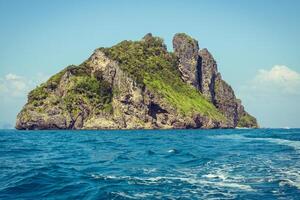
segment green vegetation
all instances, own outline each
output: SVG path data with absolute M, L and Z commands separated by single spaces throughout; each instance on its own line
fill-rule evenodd
M 201 113 L 214 119 L 224 121 L 226 120 L 224 116 L 216 109 L 214 105 L 208 102 L 200 93 L 190 86 L 183 83 L 181 81 L 175 82 L 171 85 L 169 81 L 163 79 L 159 76 L 152 76 L 146 75 L 144 80 L 146 85 L 151 89 L 161 95 L 184 115 L 188 115 L 192 113 Z
M 112 112 L 112 107 L 108 104 L 111 104 L 112 93 L 108 83 L 102 80 L 100 81 L 93 77 L 86 75 L 79 76 L 73 76 L 70 78 L 70 82 L 67 89 L 68 90 L 67 94 L 63 99 L 67 110 L 75 115 L 79 112 L 82 107 L 87 105 L 92 108 L 96 112 L 100 112 L 102 109 L 106 112 Z
M 63 75 L 66 71 L 66 69 L 65 69 L 60 72 L 56 74 L 49 78 L 50 79 L 46 82 L 46 86 L 47 85 L 49 89 L 54 90 L 56 89 L 59 84 L 60 81 Z
M 114 60 L 118 61 L 123 70 L 129 74 L 138 84 L 144 84 L 143 80 L 146 73 L 158 73 L 165 74 L 165 72 L 170 73 L 174 73 L 175 75 L 179 75 L 177 69 L 175 65 L 176 60 L 174 56 L 166 51 L 165 46 L 162 39 L 157 37 L 151 37 L 141 41 L 124 41 L 110 48 L 101 48 L 102 51 L 109 57 Z
M 75 115 L 80 112 L 83 106 L 87 106 L 97 113 L 103 110 L 105 112 L 112 112 L 112 108 L 111 103 L 112 93 L 110 87 L 108 83 L 100 79 L 90 76 L 89 68 L 88 68 L 83 65 L 77 66 L 71 65 L 66 68 L 60 72 L 54 75 L 45 83 L 39 86 L 35 89 L 30 92 L 28 96 L 29 104 L 32 105 L 35 110 L 39 112 L 41 110 L 40 106 L 44 105 L 51 106 L 56 106 L 61 102 L 65 103 L 63 104 L 67 111 Z M 63 75 L 67 72 L 71 73 L 69 79 L 68 77 L 68 82 L 64 83 L 64 88 L 68 90 L 64 97 L 63 95 L 62 101 L 52 92 L 58 87 Z
M 238 124 L 237 126 L 240 127 L 251 127 L 255 128 L 257 125 L 256 119 L 252 116 L 247 113 L 248 114 L 246 114 L 239 119 Z
M 48 94 L 46 90 L 46 86 L 47 85 L 43 84 L 37 87 L 28 94 L 28 99 L 31 101 L 39 101 L 47 98 L 48 96 Z
M 55 90 L 59 84 L 63 75 L 68 71 L 71 74 L 77 76 L 84 75 L 88 75 L 89 73 L 88 68 L 87 68 L 83 65 L 85 64 L 84 62 L 81 66 L 71 65 L 67 67 L 63 70 L 49 78 L 50 79 L 46 82 L 47 88 L 52 89 L 50 90 Z
M 52 91 L 56 89 L 60 82 L 62 77 L 65 73 L 65 72 L 69 70 L 69 71 L 73 70 L 74 71 L 78 71 L 78 69 L 84 69 L 81 67 L 82 68 L 73 65 L 69 66 L 63 70 L 49 78 L 47 82 L 37 87 L 29 93 L 28 97 L 31 103 L 32 102 L 36 105 L 34 106 L 39 106 L 36 104 L 40 104 L 42 103 L 41 99 L 42 100 L 46 99 L 49 95 L 49 91 L 47 90 L 52 90 Z M 39 101 L 41 102 L 36 102 Z
M 201 113 L 214 119 L 225 120 L 225 117 L 210 103 L 195 89 L 187 85 L 181 80 L 177 65 L 177 60 L 173 53 L 168 53 L 162 39 L 157 37 L 148 36 L 141 41 L 124 41 L 110 48 L 100 48 L 110 58 L 117 61 L 122 69 L 140 85 L 145 85 L 154 92 L 159 94 L 171 104 L 180 112 L 184 115 L 187 115 L 196 112 Z
M 195 40 L 190 36 L 184 33 L 178 33 L 175 35 L 183 38 L 186 38 L 187 39 L 189 44 L 191 45 L 195 45 Z

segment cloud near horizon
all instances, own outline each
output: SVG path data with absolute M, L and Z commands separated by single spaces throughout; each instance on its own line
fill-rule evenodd
M 1 112 L 0 119 L 0 128 L 14 128 L 15 118 L 17 114 L 25 103 L 26 103 L 27 97 L 28 92 L 49 78 L 40 72 L 29 77 L 22 76 L 12 73 L 8 73 L 0 78 L 0 108 Z
M 47 76 L 43 75 L 44 74 L 39 73 L 34 76 L 30 78 L 24 77 L 13 73 L 9 73 L 4 76 L 5 77 L 0 77 L 0 96 L 2 97 L 15 98 L 22 97 L 26 96 L 29 91 L 39 85 L 39 84 L 47 79 Z
M 284 65 L 274 65 L 270 70 L 262 69 L 258 70 L 254 78 L 253 78 L 240 88 L 244 91 L 251 92 L 252 95 L 262 95 L 264 96 L 272 94 L 292 96 L 296 95 L 300 95 L 300 73 L 297 72 Z
M 262 127 L 283 127 L 287 126 L 292 127 L 299 127 L 298 119 L 299 119 L 300 108 L 298 105 L 300 101 L 300 73 L 284 65 L 275 65 L 269 69 L 261 69 L 257 71 L 256 75 L 245 82 L 245 84 L 237 88 L 237 96 L 240 96 L 245 105 L 247 111 L 257 117 L 258 121 Z

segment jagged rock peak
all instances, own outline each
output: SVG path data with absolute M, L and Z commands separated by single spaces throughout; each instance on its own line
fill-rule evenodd
M 217 63 L 214 58 L 213 56 L 207 48 L 202 48 L 201 50 L 200 48 L 199 55 L 201 58 L 207 60 L 205 61 L 210 61 L 215 65 L 212 67 L 216 68 L 216 72 L 217 70 Z
M 214 89 L 215 79 L 218 73 L 217 64 L 211 53 L 205 48 L 199 51 L 200 60 L 201 70 L 200 87 L 203 94 L 209 101 L 213 102 L 214 100 L 215 93 Z
M 142 39 L 146 41 L 152 38 L 153 38 L 153 37 L 152 33 L 147 33 Z
M 198 41 L 189 36 L 184 33 L 177 33 L 173 38 L 173 47 L 175 55 L 178 57 L 179 63 L 178 68 L 181 74 L 181 76 L 182 80 L 198 89 L 199 89 L 200 84 L 199 83 L 200 78 L 199 59 L 198 53 L 199 49 Z

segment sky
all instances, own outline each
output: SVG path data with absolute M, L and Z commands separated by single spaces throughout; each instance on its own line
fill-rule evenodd
M 48 1 L 44 0 L 0 0 L 0 128 L 12 128 L 15 123 L 16 116 L 27 100 L 27 93 L 52 75 L 58 72 L 70 64 L 79 64 L 89 57 L 97 47 L 109 47 L 123 40 L 139 40 L 147 33 L 151 33 L 164 39 L 169 51 L 172 51 L 172 38 L 175 33 L 184 32 L 198 40 L 200 48 L 208 48 L 218 63 L 218 68 L 224 78 L 233 88 L 237 97 L 241 99 L 247 111 L 256 117 L 261 127 L 300 127 L 300 11 L 300 0 L 233 0 L 225 1 L 221 0 L 193 1 L 189 0 L 181 1 L 142 1 L 129 1 L 57 0 Z

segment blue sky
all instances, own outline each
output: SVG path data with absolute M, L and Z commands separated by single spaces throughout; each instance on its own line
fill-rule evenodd
M 174 34 L 178 32 L 185 32 L 198 40 L 201 48 L 207 47 L 213 54 L 218 63 L 218 67 L 223 77 L 236 90 L 236 96 L 241 98 L 247 110 L 256 117 L 262 127 L 300 127 L 300 54 L 300 1 L 294 0 L 274 0 L 213 1 L 114 1 L 85 1 L 67 0 L 63 1 L 29 0 L 25 1 L 5 0 L 0 0 L 0 126 L 8 127 L 14 124 L 16 115 L 26 101 L 26 95 L 29 90 L 70 64 L 79 64 L 90 56 L 93 50 L 102 46 L 107 47 L 125 39 L 138 40 L 149 32 L 164 38 L 169 50 L 172 50 L 171 42 Z

